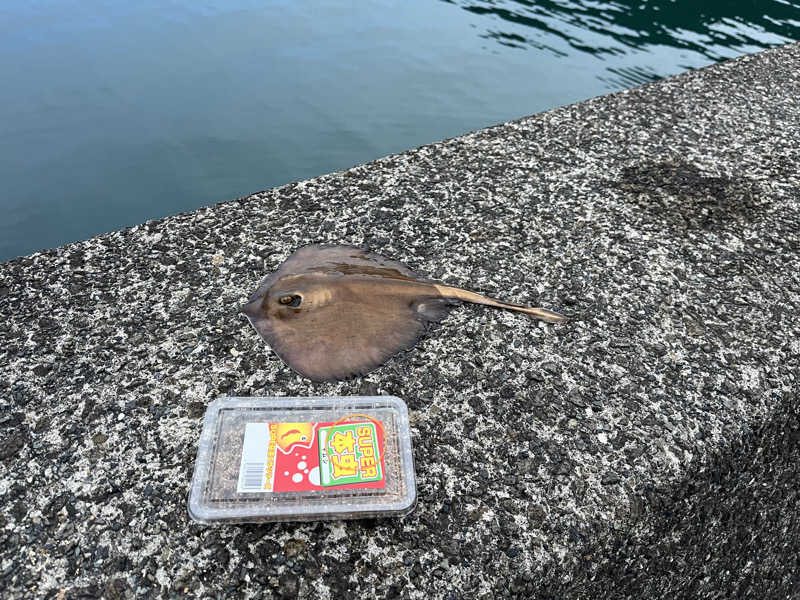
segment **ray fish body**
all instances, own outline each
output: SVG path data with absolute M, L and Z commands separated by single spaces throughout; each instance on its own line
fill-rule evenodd
M 393 355 L 415 346 L 429 323 L 441 321 L 452 306 L 462 301 L 516 311 L 550 322 L 566 320 L 562 315 L 543 309 L 509 304 L 466 290 L 422 279 L 401 263 L 356 247 L 337 245 L 311 245 L 298 249 L 273 273 L 264 279 L 242 310 L 258 333 L 286 364 L 302 375 L 316 381 L 335 381 L 365 374 L 384 363 Z

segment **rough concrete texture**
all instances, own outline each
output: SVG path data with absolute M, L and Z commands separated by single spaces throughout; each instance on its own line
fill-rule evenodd
M 6 597 L 165 596 L 483 598 L 518 597 L 792 597 L 798 590 L 798 365 L 800 354 L 800 45 L 792 45 L 473 133 L 351 169 L 0 264 L 1 436 L 0 584 Z M 315 395 L 392 393 L 410 405 L 419 491 L 417 510 L 403 519 L 208 527 L 187 520 L 186 497 L 205 405 L 219 395 Z M 477 306 L 460 306 L 417 347 L 364 378 L 339 384 L 313 384 L 290 371 L 265 347 L 236 310 L 261 279 L 294 249 L 311 241 L 366 245 L 427 275 L 516 302 L 545 306 L 575 316 L 568 324 L 553 326 Z

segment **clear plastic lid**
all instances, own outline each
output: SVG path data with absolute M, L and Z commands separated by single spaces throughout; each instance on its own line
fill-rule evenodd
M 189 516 L 199 523 L 226 523 L 339 519 L 405 515 L 412 510 L 417 498 L 407 407 L 401 399 L 393 396 L 366 397 L 278 397 L 220 398 L 211 403 L 206 410 L 188 503 Z

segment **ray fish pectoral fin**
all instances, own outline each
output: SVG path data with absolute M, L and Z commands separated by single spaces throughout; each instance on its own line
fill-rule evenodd
M 366 300 L 369 296 L 361 286 L 346 286 L 337 292 L 338 302 L 304 311 L 300 309 L 289 319 L 273 319 L 258 332 L 287 365 L 302 375 L 316 381 L 328 381 L 341 380 L 365 374 L 387 361 L 393 355 L 414 346 L 424 332 L 426 319 L 418 314 L 406 295 L 392 295 Z M 434 316 L 429 308 L 427 313 L 429 317 Z
M 329 340 L 309 339 L 303 344 L 282 348 L 278 354 L 289 366 L 301 374 L 315 381 L 330 381 L 345 380 L 368 373 L 387 361 L 394 355 L 415 345 L 424 331 L 422 322 L 401 324 L 396 328 L 386 328 L 379 332 L 366 325 L 367 330 L 362 334 L 340 338 L 339 342 L 332 344 Z
M 419 280 L 418 276 L 403 263 L 382 256 L 357 247 L 340 245 L 312 244 L 299 249 L 286 259 L 278 271 L 278 276 L 316 272 L 344 275 L 362 275 L 403 280 Z M 266 287 L 272 282 L 265 280 Z
M 451 308 L 460 304 L 459 300 L 451 298 L 424 298 L 414 302 L 414 309 L 419 317 L 425 321 L 430 322 L 437 323 L 443 320 L 449 313 Z

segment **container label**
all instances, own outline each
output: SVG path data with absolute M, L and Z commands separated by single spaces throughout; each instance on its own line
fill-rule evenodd
M 385 472 L 383 451 L 383 431 L 379 421 L 345 422 L 316 422 L 294 423 L 275 422 L 246 424 L 237 490 L 241 493 L 256 492 L 297 492 L 319 490 L 334 486 L 342 488 L 385 488 Z

